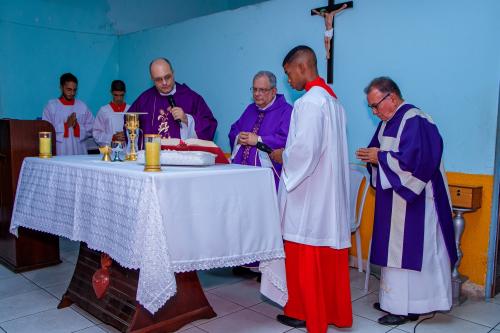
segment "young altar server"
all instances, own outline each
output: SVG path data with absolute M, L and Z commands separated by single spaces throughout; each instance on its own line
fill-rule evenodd
M 87 149 L 86 140 L 91 137 L 93 122 L 93 116 L 85 103 L 80 100 L 75 98 L 78 86 L 78 80 L 72 73 L 66 73 L 60 76 L 60 84 L 61 96 L 57 99 L 49 100 L 43 111 L 42 119 L 48 121 L 54 126 L 56 134 L 56 149 L 57 155 L 72 155 L 87 154 Z
M 111 86 L 112 102 L 101 107 L 95 119 L 93 129 L 93 137 L 99 146 L 111 145 L 111 141 L 125 141 L 125 136 L 123 132 L 124 120 L 124 113 L 128 111 L 130 105 L 126 104 L 125 100 L 126 86 L 124 82 L 120 80 L 113 80 Z
M 301 91 L 305 89 L 306 93 L 294 103 L 287 142 L 284 150 L 276 150 L 271 153 L 272 158 L 284 164 L 279 187 L 278 199 L 281 216 L 285 251 L 285 263 L 288 294 L 288 301 L 284 308 L 284 315 L 278 315 L 277 319 L 282 323 L 294 327 L 306 327 L 309 333 L 326 333 L 329 323 L 339 327 L 350 327 L 352 323 L 352 313 L 348 259 L 348 249 L 350 245 L 349 194 L 349 176 L 345 112 L 331 88 L 318 76 L 316 55 L 312 49 L 306 46 L 297 46 L 288 53 L 282 63 L 290 85 L 296 90 Z

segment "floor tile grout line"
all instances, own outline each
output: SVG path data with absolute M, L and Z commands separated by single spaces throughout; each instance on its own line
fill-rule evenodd
M 74 331 L 70 332 L 73 333 L 77 333 L 82 331 L 93 327 L 97 327 L 102 330 L 103 329 L 99 328 L 97 324 L 93 324 L 95 325 L 90 326 Z M 103 333 L 105 332 L 104 330 Z
M 440 314 L 448 316 L 462 320 L 475 324 L 488 328 L 493 328 L 498 324 L 496 324 L 492 327 L 487 325 L 472 321 L 472 320 L 467 319 L 459 317 L 450 313 L 445 313 L 437 311 L 436 313 L 440 313 Z
M 218 315 L 215 317 L 207 319 L 201 319 L 199 320 L 204 320 L 204 322 L 198 324 L 194 324 L 194 322 L 188 323 L 195 327 L 200 328 L 198 325 L 203 325 L 208 323 L 225 317 L 236 313 L 242 311 L 246 309 L 247 308 L 243 308 L 220 316 Z
M 3 324 L 14 321 L 19 319 L 24 318 L 35 315 L 49 311 L 54 310 L 60 310 L 56 308 L 58 307 L 56 305 L 54 308 L 50 308 L 45 310 L 32 313 L 18 317 L 14 318 L 4 321 L 0 322 L 0 326 Z

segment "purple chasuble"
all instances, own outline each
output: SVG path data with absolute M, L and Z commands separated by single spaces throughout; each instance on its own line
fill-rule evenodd
M 282 94 L 277 94 L 274 103 L 265 110 L 260 110 L 255 103 L 249 104 L 239 119 L 232 125 L 228 136 L 231 149 L 233 149 L 236 137 L 241 132 L 252 132 L 261 137 L 262 142 L 274 149 L 284 148 L 285 146 L 289 128 L 292 106 L 288 104 Z M 252 146 L 241 146 L 232 163 L 240 164 L 244 164 L 261 166 L 256 147 Z M 281 174 L 282 165 L 274 162 L 273 164 L 278 174 Z M 279 178 L 275 175 L 276 186 Z
M 453 222 L 445 171 L 442 163 L 443 141 L 436 126 L 429 116 L 410 104 L 403 104 L 390 120 L 380 123 L 368 147 L 379 147 L 378 159 L 379 166 L 368 164 L 368 170 L 371 175 L 372 185 L 376 190 L 375 212 L 372 242 L 371 262 L 381 266 L 407 269 L 420 271 L 422 267 L 424 236 L 424 221 L 426 208 L 436 210 L 439 225 L 441 229 L 452 267 L 457 259 L 457 251 L 455 243 Z M 434 205 L 426 205 L 426 198 L 433 198 Z
M 180 138 L 180 126 L 173 118 L 172 114 L 168 110 L 169 105 L 167 96 L 162 96 L 154 86 L 141 94 L 131 106 L 128 112 L 143 112 L 148 113 L 139 117 L 140 127 L 144 134 L 160 134 L 162 138 Z M 202 97 L 184 84 L 176 83 L 176 92 L 172 95 L 177 106 L 182 108 L 186 114 L 191 115 L 195 121 L 195 130 L 198 138 L 212 141 L 217 127 L 217 121 Z

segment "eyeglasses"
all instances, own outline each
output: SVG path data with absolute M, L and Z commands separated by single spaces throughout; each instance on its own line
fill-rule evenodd
M 380 101 L 374 104 L 368 104 L 368 108 L 369 107 L 373 109 L 377 110 L 379 105 L 391 94 L 389 93 L 387 93 Z
M 250 90 L 251 91 L 254 93 L 266 93 L 272 90 L 274 88 L 269 88 L 267 89 L 263 88 L 259 88 L 251 87 Z
M 153 81 L 157 83 L 163 83 L 163 81 L 168 82 L 172 77 L 172 75 L 170 74 L 165 75 L 167 76 L 161 77 L 157 77 L 153 78 Z

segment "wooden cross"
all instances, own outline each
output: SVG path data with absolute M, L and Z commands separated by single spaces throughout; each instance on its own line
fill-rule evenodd
M 341 9 L 344 4 L 347 4 L 346 8 L 353 8 L 353 1 L 344 2 L 344 3 L 335 4 L 335 0 L 328 0 L 328 6 L 324 7 L 316 8 L 311 10 L 311 15 L 318 15 L 325 16 L 326 13 L 330 13 L 336 10 Z M 333 36 L 330 45 L 330 55 L 327 61 L 327 83 L 333 83 L 333 67 L 334 47 Z M 334 17 L 332 17 L 332 27 L 334 30 Z

